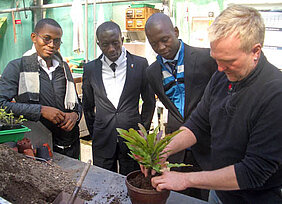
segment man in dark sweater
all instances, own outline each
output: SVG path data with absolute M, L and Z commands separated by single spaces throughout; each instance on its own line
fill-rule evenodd
M 183 131 L 174 138 L 167 148 L 167 156 L 207 139 L 211 140 L 211 156 L 212 170 L 188 173 L 166 172 L 162 175 L 152 179 L 153 186 L 158 190 L 166 189 L 175 190 L 182 190 L 188 188 L 212 189 L 209 200 L 210 203 L 282 203 L 281 189 L 282 183 L 282 150 L 281 146 L 282 140 L 282 129 L 281 125 L 282 117 L 282 75 L 281 71 L 269 63 L 261 50 L 264 40 L 265 27 L 261 16 L 257 10 L 245 6 L 233 5 L 224 10 L 215 20 L 209 30 L 209 35 L 211 44 L 211 56 L 217 61 L 218 71 L 211 79 L 199 104 L 186 123 L 181 127 Z
M 78 100 L 72 76 L 68 65 L 63 61 L 61 56 L 58 51 L 61 45 L 62 29 L 54 19 L 41 19 L 36 25 L 34 31 L 31 35 L 31 39 L 34 45 L 33 49 L 27 52 L 22 58 L 11 61 L 5 69 L 0 80 L 0 106 L 6 107 L 7 111 L 11 111 L 17 115 L 23 115 L 26 119 L 34 121 L 40 121 L 52 132 L 53 146 L 53 150 L 68 156 L 78 159 L 80 153 L 79 130 L 78 124 L 82 109 Z M 11 101 L 15 97 L 16 103 Z

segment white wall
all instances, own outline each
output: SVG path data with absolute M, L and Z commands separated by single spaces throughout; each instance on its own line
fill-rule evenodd
M 240 4 L 250 6 L 255 8 L 259 10 L 264 10 L 268 9 L 275 10 L 282 9 L 282 0 L 246 0 L 225 0 L 226 5 L 233 4 Z

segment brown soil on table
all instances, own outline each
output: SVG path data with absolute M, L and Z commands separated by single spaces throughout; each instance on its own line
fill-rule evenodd
M 5 145 L 0 144 L 0 196 L 14 204 L 31 203 L 51 203 L 57 196 L 62 190 L 71 194 L 75 187 L 76 182 L 72 179 L 73 177 L 69 173 L 63 170 L 57 165 L 53 163 L 51 165 L 43 162 L 38 161 L 28 158 L 21 154 L 14 151 L 10 148 Z M 85 200 L 90 200 L 94 196 L 86 190 L 81 189 L 78 196 Z

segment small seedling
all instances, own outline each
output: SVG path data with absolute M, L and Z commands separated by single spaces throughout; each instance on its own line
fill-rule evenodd
M 22 124 L 24 121 L 28 121 L 23 117 L 25 116 L 21 115 L 19 117 L 15 117 L 13 112 L 11 110 L 10 113 L 7 113 L 6 110 L 7 107 L 3 108 L 1 106 L 0 111 L 0 120 L 3 124 L 10 125 Z

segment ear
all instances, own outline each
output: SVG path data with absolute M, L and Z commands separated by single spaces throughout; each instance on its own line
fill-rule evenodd
M 260 43 L 258 43 L 254 45 L 252 49 L 252 52 L 254 56 L 254 58 L 259 59 L 262 47 Z
M 174 31 L 175 34 L 178 39 L 179 36 L 179 30 L 177 26 L 175 26 Z
M 121 37 L 121 41 L 123 45 L 124 39 L 124 37 Z
M 33 43 L 36 43 L 36 37 L 37 37 L 35 33 L 33 31 L 31 34 L 31 39 Z

